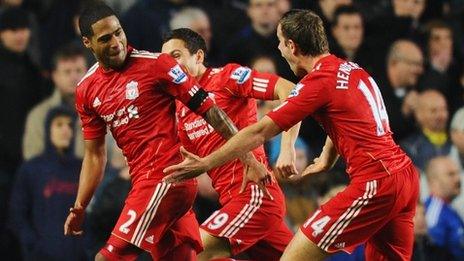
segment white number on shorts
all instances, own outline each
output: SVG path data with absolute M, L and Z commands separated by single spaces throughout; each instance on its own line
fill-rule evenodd
M 319 234 L 323 232 L 323 229 L 327 224 L 330 220 L 331 219 L 329 216 L 325 216 L 312 223 L 311 227 L 313 230 L 313 231 L 312 235 L 315 237 L 319 235 Z
M 128 234 L 130 230 L 128 227 L 133 223 L 136 217 L 136 212 L 133 210 L 129 210 L 127 214 L 130 216 L 129 220 L 120 226 L 119 231 L 121 231 L 123 233 Z
M 208 226 L 209 229 L 214 230 L 219 228 L 223 226 L 227 221 L 229 217 L 228 218 L 228 214 L 224 213 L 222 213 L 218 215 L 210 222 L 212 223 L 208 224 Z
M 389 131 L 389 121 L 388 116 L 381 93 L 378 86 L 372 77 L 368 77 L 370 88 L 364 81 L 360 80 L 358 86 L 358 88 L 363 94 L 367 100 L 371 109 L 375 121 L 377 126 L 377 136 L 381 136 L 385 134 L 388 129 Z

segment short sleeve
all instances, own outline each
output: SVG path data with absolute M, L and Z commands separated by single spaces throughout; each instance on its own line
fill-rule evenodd
M 83 87 L 78 87 L 76 90 L 76 109 L 79 115 L 81 121 L 82 127 L 83 136 L 85 140 L 90 140 L 105 136 L 106 132 L 106 125 L 104 121 L 91 109 L 86 105 L 88 104 L 83 94 Z
M 312 115 L 314 112 L 323 107 L 328 103 L 328 91 L 327 87 L 328 78 L 321 73 L 306 77 L 296 85 L 289 96 L 286 101 L 272 111 L 267 114 L 282 130 L 287 130 L 308 116 Z
M 262 73 L 251 69 L 247 67 L 236 66 L 231 70 L 230 74 L 227 87 L 234 95 L 247 98 L 254 98 L 262 100 L 274 100 L 274 92 L 276 84 L 279 78 L 278 76 L 273 74 L 267 73 Z
M 165 85 L 165 91 L 180 101 L 192 110 L 198 114 L 204 114 L 207 110 L 213 106 L 214 102 L 209 97 L 208 93 L 199 86 L 195 79 L 185 72 L 185 71 L 173 58 L 166 54 L 161 54 L 157 59 L 155 65 L 155 69 L 160 81 Z

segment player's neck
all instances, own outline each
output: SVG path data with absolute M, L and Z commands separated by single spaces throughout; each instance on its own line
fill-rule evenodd
M 197 75 L 195 77 L 197 81 L 201 79 L 206 71 L 207 69 L 207 67 L 202 64 L 200 65 L 199 66 L 199 67 Z
M 319 62 L 319 60 L 325 57 L 330 55 L 330 53 L 327 53 L 323 54 L 315 56 L 302 56 L 300 59 L 300 63 L 301 67 L 306 73 L 310 73 L 313 69 L 315 65 Z

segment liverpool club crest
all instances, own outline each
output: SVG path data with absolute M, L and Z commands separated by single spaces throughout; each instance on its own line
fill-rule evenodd
M 130 81 L 126 86 L 126 99 L 131 100 L 132 100 L 136 99 L 139 95 L 138 87 L 138 83 L 135 81 Z

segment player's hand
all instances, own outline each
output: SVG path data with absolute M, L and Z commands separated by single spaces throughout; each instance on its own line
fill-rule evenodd
M 289 150 L 281 150 L 281 151 L 277 160 L 274 173 L 279 177 L 283 179 L 291 177 L 298 174 L 298 172 L 295 165 L 296 159 L 296 153 L 294 148 L 293 148 Z
M 327 159 L 326 159 L 322 157 L 318 157 L 316 158 L 315 158 L 313 163 L 311 164 L 302 172 L 301 177 L 308 175 L 311 175 L 321 173 L 326 171 L 330 169 L 330 164 Z
M 255 183 L 264 194 L 273 201 L 272 195 L 269 192 L 266 186 L 267 185 L 272 183 L 272 173 L 267 169 L 265 165 L 264 165 L 258 161 L 254 158 L 246 166 L 245 164 L 244 173 L 241 186 L 239 193 L 243 193 L 246 189 L 247 183 L 251 182 Z
M 85 209 L 82 207 L 71 207 L 69 211 L 69 214 L 65 222 L 64 227 L 64 235 L 69 236 L 79 236 L 83 234 L 83 232 L 81 228 L 84 218 L 85 214 Z
M 194 154 L 189 152 L 183 147 L 181 147 L 180 151 L 184 159 L 181 163 L 174 165 L 168 167 L 163 170 L 164 173 L 169 174 L 163 178 L 163 182 L 172 183 L 178 182 L 189 179 L 194 178 L 209 170 L 208 165 L 203 158 L 201 158 Z

